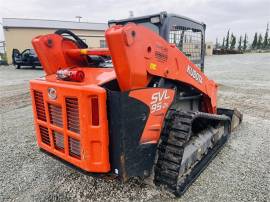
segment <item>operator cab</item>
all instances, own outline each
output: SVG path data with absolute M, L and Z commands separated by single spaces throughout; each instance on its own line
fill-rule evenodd
M 135 17 L 119 20 L 110 20 L 108 23 L 109 27 L 116 25 L 124 25 L 130 22 L 142 25 L 150 29 L 158 34 L 167 41 L 176 45 L 177 48 L 181 51 L 195 64 L 203 71 L 204 69 L 204 64 L 205 46 L 204 48 L 205 40 L 205 32 L 206 26 L 204 23 L 198 22 L 186 17 L 173 14 L 169 14 L 166 12 L 161 12 L 156 14 L 139 17 Z

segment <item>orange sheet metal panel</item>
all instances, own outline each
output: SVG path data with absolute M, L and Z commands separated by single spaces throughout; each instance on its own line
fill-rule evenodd
M 175 93 L 175 91 L 171 89 L 157 88 L 145 88 L 147 89 L 142 89 L 134 90 L 130 92 L 129 96 L 137 99 L 143 102 L 144 103 L 149 107 L 150 111 L 148 119 L 145 127 L 140 139 L 140 143 L 143 144 L 154 144 L 158 143 L 163 125 L 163 122 L 168 109 L 172 103 L 174 99 Z

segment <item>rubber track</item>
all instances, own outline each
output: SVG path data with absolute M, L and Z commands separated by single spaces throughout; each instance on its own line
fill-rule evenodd
M 231 121 L 227 116 L 219 115 L 215 115 L 199 112 L 182 112 L 184 111 L 170 109 L 166 117 L 164 128 L 161 136 L 161 140 L 158 146 L 158 158 L 157 162 L 155 166 L 155 172 L 154 183 L 159 186 L 162 185 L 164 186 L 176 195 L 179 195 L 179 187 L 182 186 L 177 183 L 180 170 L 181 163 L 185 147 L 189 140 L 192 133 L 192 125 L 193 121 L 197 118 L 220 121 Z

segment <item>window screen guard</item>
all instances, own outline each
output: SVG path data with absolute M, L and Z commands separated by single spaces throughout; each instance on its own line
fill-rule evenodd
M 169 33 L 169 42 L 175 44 L 177 48 L 181 51 L 195 64 L 199 67 L 201 67 L 202 48 L 202 34 L 201 30 L 193 29 L 187 27 L 181 26 L 172 26 L 172 28 Z

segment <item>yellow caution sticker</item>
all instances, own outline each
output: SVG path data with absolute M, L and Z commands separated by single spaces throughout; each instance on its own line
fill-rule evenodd
M 152 63 L 151 62 L 149 66 L 151 70 L 156 70 L 157 68 L 157 64 Z
M 82 55 L 86 55 L 87 53 L 87 49 L 81 49 L 80 52 Z

